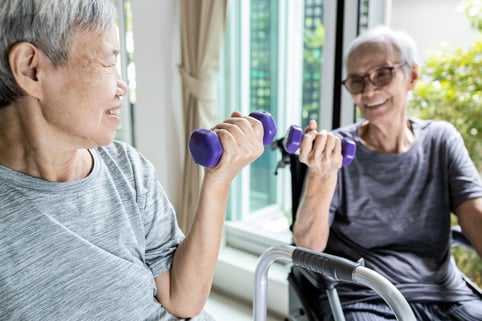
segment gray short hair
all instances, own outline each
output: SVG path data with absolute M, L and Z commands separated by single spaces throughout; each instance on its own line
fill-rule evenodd
M 351 56 L 360 46 L 368 44 L 383 46 L 384 47 L 389 46 L 394 49 L 399 54 L 399 63 L 404 63 L 407 65 L 404 69 L 405 74 L 408 75 L 408 71 L 411 66 L 418 64 L 417 51 L 417 47 L 413 38 L 403 31 L 396 31 L 384 25 L 380 25 L 370 29 L 360 34 L 351 44 L 346 58 L 346 62 L 349 60 Z
M 8 56 L 9 51 L 16 43 L 25 41 L 33 44 L 45 53 L 55 66 L 63 65 L 66 61 L 70 51 L 72 35 L 75 31 L 82 30 L 96 31 L 100 34 L 115 23 L 116 15 L 116 8 L 110 0 L 2 0 L 0 6 L 0 108 L 10 104 L 24 94 L 15 82 L 9 65 Z

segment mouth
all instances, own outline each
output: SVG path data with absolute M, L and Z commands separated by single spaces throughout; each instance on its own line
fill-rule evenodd
M 121 112 L 120 108 L 113 108 L 115 109 L 110 109 L 106 111 L 107 116 L 108 115 L 115 116 L 120 116 L 120 112 Z
M 365 107 L 370 109 L 373 108 L 379 107 L 386 103 L 388 99 L 384 99 L 386 100 L 382 100 L 374 102 L 369 104 L 365 104 Z

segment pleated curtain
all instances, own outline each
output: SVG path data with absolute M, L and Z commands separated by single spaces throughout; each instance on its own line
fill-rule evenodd
M 199 199 L 199 194 L 203 173 L 203 169 L 192 161 L 188 151 L 188 140 L 193 130 L 200 128 L 210 128 L 219 121 L 218 112 L 217 81 L 222 42 L 224 37 L 228 0 L 181 0 L 180 12 L 181 34 L 181 63 L 179 67 L 182 81 L 182 98 L 184 127 L 186 140 L 184 144 L 186 158 L 185 156 L 183 171 L 182 198 L 181 210 L 178 214 L 179 225 L 185 233 L 189 231 Z

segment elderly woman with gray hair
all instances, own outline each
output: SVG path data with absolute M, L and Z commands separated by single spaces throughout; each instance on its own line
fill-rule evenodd
M 232 117 L 214 127 L 225 150 L 217 167 L 206 168 L 199 203 L 191 230 L 185 237 L 178 227 L 174 210 L 157 178 L 154 166 L 132 147 L 114 139 L 116 128 L 120 123 L 121 98 L 127 93 L 127 86 L 119 76 L 117 62 L 120 48 L 115 23 L 115 8 L 109 0 L 2 0 L 0 4 L 0 311 L 0 320 L 173 320 L 192 318 L 196 320 L 212 320 L 211 316 L 202 311 L 210 290 L 219 248 L 229 185 L 238 172 L 263 153 L 263 128 L 260 120 L 234 112 Z
M 412 119 L 407 116 L 407 101 L 419 75 L 414 40 L 405 33 L 380 26 L 367 31 L 354 40 L 349 50 L 346 62 L 347 77 L 343 82 L 364 118 L 359 122 L 336 130 L 332 133 L 317 130 L 317 124 L 312 121 L 306 130 L 298 159 L 308 166 L 304 190 L 294 226 L 294 240 L 298 245 L 356 260 L 363 257 L 367 266 L 382 274 L 404 294 L 419 320 L 482 320 L 482 299 L 466 280 L 451 258 L 450 228 L 452 212 L 456 214 L 463 232 L 482 257 L 482 180 L 464 145 L 462 137 L 452 125 L 444 121 Z M 394 320 L 394 316 L 387 305 L 368 289 L 355 285 L 340 284 L 337 288 L 348 320 Z M 340 142 L 337 136 L 354 138 L 357 145 L 357 156 L 349 166 L 341 168 Z M 320 313 L 322 320 L 332 320 L 325 296 L 320 296 Z

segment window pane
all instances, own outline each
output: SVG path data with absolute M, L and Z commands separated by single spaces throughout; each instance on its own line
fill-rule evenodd
M 135 102 L 135 70 L 133 58 L 134 51 L 134 47 L 132 25 L 132 12 L 129 0 L 117 0 L 116 4 L 118 9 L 118 17 L 119 37 L 121 46 L 120 61 L 120 70 L 122 78 L 126 83 L 128 85 L 129 91 L 127 96 L 123 98 L 122 119 L 121 123 L 116 132 L 116 139 L 125 141 L 133 145 L 135 141 L 133 126 L 133 120 L 132 113 Z
M 323 21 L 323 0 L 305 0 L 304 17 L 304 39 L 303 68 L 302 101 L 302 127 L 306 127 L 310 119 L 318 120 L 321 100 L 320 101 L 321 89 L 321 76 L 322 66 L 323 48 L 325 32 Z
M 259 110 L 266 111 L 272 114 L 278 126 L 278 138 L 284 134 L 286 124 L 299 123 L 303 118 L 302 126 L 306 125 L 308 119 L 317 119 L 320 110 L 322 59 L 324 39 L 323 10 L 324 0 L 306 0 L 299 7 L 287 1 L 253 0 L 246 2 L 237 0 L 232 2 L 228 17 L 227 34 L 224 44 L 220 84 L 220 100 L 221 114 L 228 115 L 233 106 L 249 106 L 250 111 Z M 231 220 L 246 220 L 247 215 L 267 209 L 280 212 L 287 209 L 287 200 L 292 199 L 288 189 L 281 185 L 289 183 L 274 174 L 281 154 L 266 145 L 264 154 L 249 167 L 249 175 L 238 177 L 231 191 L 230 203 L 227 218 Z M 298 110 L 299 116 L 293 115 L 293 110 Z M 289 9 L 297 8 L 296 13 Z M 298 77 L 285 76 L 298 74 Z M 291 34 L 296 30 L 297 36 Z
M 358 27 L 359 29 L 359 33 L 361 33 L 368 29 L 369 4 L 369 0 L 362 0 L 360 1 L 359 14 L 359 23 Z M 360 121 L 364 118 L 361 115 L 360 110 L 359 108 L 355 108 L 355 121 Z
M 276 120 L 277 119 L 278 93 L 277 94 L 278 80 L 277 72 L 278 62 L 278 1 L 262 0 L 251 0 L 250 11 L 250 104 L 250 110 L 260 110 L 270 112 Z M 264 154 L 251 165 L 250 180 L 250 212 L 254 212 L 272 204 L 276 203 L 276 178 L 273 173 L 274 171 L 277 154 L 272 152 L 268 145 Z

